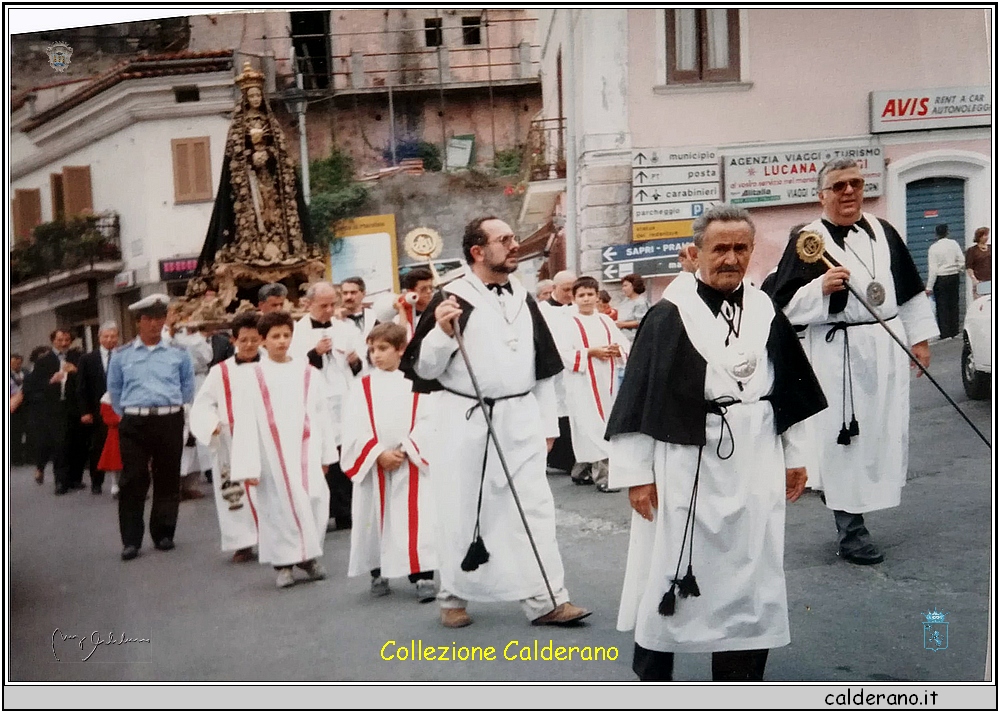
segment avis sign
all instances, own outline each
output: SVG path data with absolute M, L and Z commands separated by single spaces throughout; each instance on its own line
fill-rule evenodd
M 879 133 L 976 126 L 991 126 L 992 98 L 990 87 L 981 86 L 897 91 L 875 91 L 870 94 L 871 122 L 871 133 Z

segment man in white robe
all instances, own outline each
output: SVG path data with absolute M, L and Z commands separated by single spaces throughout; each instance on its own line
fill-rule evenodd
M 785 499 L 795 501 L 803 492 L 807 478 L 797 424 L 825 407 L 823 395 L 789 323 L 765 295 L 742 280 L 753 248 L 754 227 L 746 211 L 722 204 L 707 211 L 693 225 L 699 268 L 695 277 L 679 275 L 647 315 L 635 339 L 620 392 L 609 420 L 607 435 L 611 442 L 610 485 L 627 487 L 634 512 L 618 626 L 620 630 L 636 629 L 633 669 L 641 680 L 672 680 L 674 652 L 713 652 L 713 680 L 762 680 L 768 650 L 790 642 L 783 564 Z
M 355 375 L 361 372 L 362 356 L 365 352 L 364 338 L 349 323 L 334 318 L 337 296 L 336 290 L 328 281 L 311 284 L 306 293 L 309 312 L 296 323 L 289 353 L 292 357 L 305 360 L 319 370 L 327 386 L 329 412 L 336 429 L 336 443 L 340 446 L 341 407 Z M 331 466 L 326 475 L 330 498 L 330 508 L 327 520 L 327 530 L 351 529 L 351 485 L 338 463 Z
M 318 559 L 322 554 L 329 503 L 329 491 L 324 478 L 326 467 L 338 460 L 334 426 L 330 414 L 325 383 L 320 373 L 305 360 L 291 358 L 287 354 L 292 335 L 293 320 L 286 312 L 274 312 L 261 318 L 258 326 L 268 355 L 259 362 L 237 370 L 238 385 L 233 390 L 234 408 L 239 415 L 234 424 L 231 471 L 231 479 L 258 484 L 259 561 L 273 565 L 278 572 L 277 587 L 282 588 L 294 585 L 293 565 L 304 569 L 310 579 L 323 579 L 327 574 Z
M 341 282 L 341 294 L 344 322 L 357 332 L 361 344 L 364 344 L 373 327 L 379 322 L 375 310 L 371 308 L 365 308 L 363 304 L 366 294 L 366 286 L 364 280 L 360 277 L 348 277 Z
M 840 159 L 827 163 L 819 172 L 819 197 L 824 216 L 802 228 L 822 235 L 827 254 L 840 266 L 828 270 L 822 262 L 806 264 L 796 254 L 797 237 L 790 240 L 771 283 L 770 293 L 793 325 L 806 327 L 806 350 L 831 406 L 812 422 L 820 471 L 818 475 L 826 506 L 834 512 L 841 558 L 857 565 L 872 565 L 883 561 L 884 555 L 871 539 L 862 514 L 899 505 L 908 465 L 909 419 L 909 357 L 859 301 L 844 288 L 848 278 L 926 368 L 931 360 L 927 340 L 939 333 L 922 281 L 902 238 L 889 223 L 861 211 L 865 183 L 860 168 L 852 159 Z
M 210 450 L 204 445 L 198 443 L 190 430 L 190 407 L 185 407 L 185 440 L 181 463 L 181 500 L 201 499 L 205 496 L 198 486 L 200 476 L 211 467 L 212 457 Z M 194 368 L 196 394 L 202 386 L 208 374 L 212 357 L 212 349 L 207 337 L 202 331 L 188 328 L 176 331 L 172 337 L 172 343 L 187 350 Z
M 570 420 L 572 447 L 576 461 L 570 474 L 575 484 L 595 484 L 598 491 L 604 493 L 619 492 L 608 487 L 608 444 L 604 437 L 609 416 L 618 392 L 619 370 L 623 368 L 631 344 L 608 316 L 597 311 L 599 284 L 595 278 L 584 276 L 573 282 L 574 308 L 567 310 L 568 328 L 560 346 L 565 370 L 562 374 Z
M 565 336 L 569 328 L 568 319 L 569 314 L 574 311 L 572 287 L 577 277 L 572 271 L 564 270 L 559 272 L 553 277 L 551 295 L 537 304 L 556 343 L 560 350 L 564 348 Z M 559 433 L 546 458 L 548 467 L 558 471 L 571 472 L 576 460 L 572 443 L 569 410 L 564 382 L 566 375 L 561 372 L 552 378 L 556 392 Z M 589 484 L 593 480 L 585 480 L 580 484 Z
M 235 379 L 237 369 L 242 373 L 252 364 L 260 361 L 260 336 L 257 329 L 258 313 L 244 312 L 233 318 L 232 331 L 236 354 L 213 367 L 198 392 L 190 413 L 190 429 L 201 444 L 208 446 L 212 453 L 213 483 L 214 498 L 220 529 L 222 552 L 233 551 L 233 562 L 246 562 L 252 560 L 252 548 L 257 544 L 258 536 L 256 487 L 245 483 L 241 484 L 232 480 L 230 476 L 232 433 L 237 414 L 233 406 L 233 389 L 242 383 Z
M 546 448 L 558 433 L 552 377 L 563 369 L 558 352 L 536 304 L 520 283 L 508 280 L 517 267 L 518 241 L 508 225 L 497 218 L 478 218 L 467 225 L 462 245 L 470 269 L 465 276 L 449 284 L 430 304 L 403 358 L 402 369 L 418 391 L 438 391 L 437 434 L 428 457 L 438 516 L 441 620 L 446 628 L 470 625 L 466 601 L 520 601 L 525 614 L 535 624 L 565 624 L 578 621 L 590 613 L 571 604 L 564 583 L 563 564 L 555 538 L 555 508 L 545 473 Z M 457 319 L 474 373 L 482 392 L 549 583 L 547 587 L 533 552 L 494 444 L 488 440 L 486 421 L 454 335 Z

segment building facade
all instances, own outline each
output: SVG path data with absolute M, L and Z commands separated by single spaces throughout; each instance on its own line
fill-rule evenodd
M 117 320 L 128 337 L 134 332 L 126 305 L 152 292 L 182 293 L 184 282 L 169 283 L 170 270 L 199 253 L 204 240 L 221 171 L 225 139 L 235 99 L 232 53 L 208 52 L 149 56 L 125 63 L 53 101 L 26 102 L 14 112 L 11 133 L 12 259 L 34 255 L 38 262 L 29 270 L 15 273 L 11 293 L 12 349 L 24 351 L 47 342 L 53 328 L 69 328 L 89 350 L 96 342 L 96 329 L 103 320 Z M 82 236 L 65 227 L 81 220 L 93 230 Z M 55 246 L 53 252 L 32 253 L 44 243 Z M 96 243 L 98 248 L 77 259 L 79 251 Z
M 757 245 L 748 275 L 758 283 L 777 262 L 792 227 L 817 217 L 815 173 L 828 157 L 847 155 L 860 159 L 868 182 L 865 210 L 887 218 L 898 228 L 922 271 L 936 223 L 948 222 L 954 237 L 967 246 L 976 227 L 992 227 L 991 157 L 993 18 L 990 10 L 966 8 L 842 9 L 632 9 L 539 11 L 544 118 L 565 120 L 567 151 L 576 151 L 564 184 L 529 186 L 521 217 L 564 237 L 578 256 L 566 260 L 613 287 L 627 267 L 650 276 L 655 300 L 679 266 L 650 256 L 670 253 L 670 242 L 690 236 L 690 220 L 716 201 L 729 200 L 750 209 L 757 226 Z M 640 251 L 608 246 L 646 246 Z M 891 42 L 881 33 L 891 27 Z
M 436 148 L 443 164 L 456 168 L 493 165 L 497 151 L 513 150 L 526 142 L 531 122 L 541 107 L 538 48 L 534 41 L 537 22 L 532 12 L 509 9 L 435 9 L 407 8 L 240 13 L 194 16 L 190 18 L 190 50 L 199 51 L 230 49 L 262 66 L 276 98 L 295 85 L 295 71 L 300 72 L 309 103 L 306 115 L 309 158 L 324 158 L 335 146 L 351 155 L 360 173 L 375 171 L 413 155 L 421 142 Z

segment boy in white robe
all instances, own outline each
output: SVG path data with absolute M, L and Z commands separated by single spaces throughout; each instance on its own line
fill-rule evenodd
M 334 427 L 330 417 L 325 384 L 319 373 L 308 363 L 288 356 L 294 322 L 286 312 L 273 312 L 261 318 L 258 327 L 268 357 L 241 371 L 239 388 L 234 390 L 234 408 L 241 415 L 234 424 L 231 472 L 234 478 L 258 485 L 259 561 L 273 565 L 277 571 L 277 587 L 282 588 L 294 585 L 293 567 L 298 566 L 313 580 L 326 578 L 326 571 L 317 559 L 322 555 L 330 492 L 323 477 L 330 464 L 338 461 Z
M 619 371 L 624 367 L 629 343 L 610 318 L 597 310 L 599 284 L 593 277 L 585 276 L 574 281 L 573 292 L 576 313 L 568 313 L 564 339 L 560 343 L 564 367 L 564 383 L 571 428 L 570 432 L 576 461 L 571 472 L 573 483 L 580 485 L 595 484 L 600 493 L 619 492 L 608 487 L 608 443 L 604 437 L 607 419 L 617 395 Z
M 258 313 L 244 312 L 235 317 L 232 324 L 232 341 L 236 349 L 236 353 L 210 370 L 196 397 L 190 412 L 190 429 L 200 443 L 209 447 L 212 453 L 214 499 L 219 522 L 222 552 L 233 551 L 232 562 L 249 562 L 253 557 L 253 549 L 258 539 L 256 487 L 245 483 L 241 485 L 230 479 L 232 433 L 237 414 L 233 406 L 233 390 L 240 385 L 237 374 L 246 371 L 249 364 L 259 362 L 261 338 L 257 329 Z
M 384 323 L 374 327 L 368 338 L 370 360 L 374 368 L 358 382 L 349 395 L 344 408 L 342 456 L 346 475 L 353 483 L 351 547 L 348 576 L 371 574 L 371 592 L 374 597 L 390 594 L 388 578 L 408 576 L 422 598 L 434 595 L 433 570 L 437 567 L 433 545 L 433 520 L 427 461 L 420 446 L 419 433 L 427 429 L 427 404 L 433 395 L 412 392 L 412 385 L 398 368 L 407 342 L 406 328 L 396 324 Z

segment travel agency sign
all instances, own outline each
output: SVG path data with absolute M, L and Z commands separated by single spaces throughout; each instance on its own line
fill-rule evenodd
M 748 208 L 807 203 L 815 203 L 818 199 L 817 179 L 820 168 L 828 161 L 838 158 L 851 158 L 856 160 L 866 181 L 865 197 L 882 196 L 885 177 L 885 162 L 883 148 L 877 143 L 867 141 L 863 143 L 846 144 L 842 142 L 830 143 L 776 145 L 756 147 L 753 152 L 723 153 L 725 201 Z

